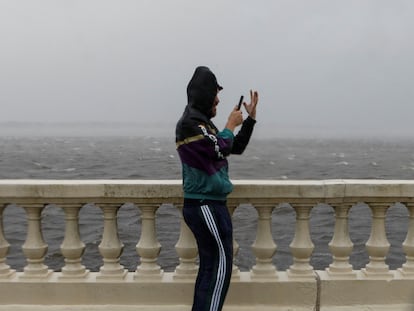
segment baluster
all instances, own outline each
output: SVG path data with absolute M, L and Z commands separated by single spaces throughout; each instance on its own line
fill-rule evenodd
M 120 240 L 118 234 L 117 215 L 118 211 L 121 206 L 118 204 L 102 204 L 101 208 L 103 212 L 104 222 L 103 237 L 98 249 L 103 258 L 103 265 L 100 269 L 99 275 L 97 275 L 97 279 L 103 280 L 124 279 L 127 274 L 127 270 L 120 263 L 120 258 L 124 246 Z
M 259 206 L 255 208 L 258 212 L 258 223 L 256 239 L 252 246 L 252 250 L 256 257 L 256 263 L 252 270 L 252 278 L 273 278 L 277 277 L 276 269 L 272 262 L 273 255 L 275 254 L 277 247 L 272 237 L 271 230 L 271 226 L 272 212 L 275 206 Z
M 296 205 L 292 205 L 295 210 L 296 216 L 295 235 L 290 247 L 293 257 L 293 263 L 288 270 L 288 277 L 310 278 L 314 278 L 313 268 L 310 264 L 310 260 L 314 247 L 311 239 L 309 227 L 310 213 L 313 206 L 308 204 L 304 204 Z
M 7 241 L 4 236 L 3 221 L 3 212 L 6 207 L 6 205 L 0 205 L 0 279 L 4 278 L 8 278 L 15 274 L 15 270 L 11 270 L 9 265 L 6 264 L 6 258 L 9 251 L 10 244 Z
M 192 280 L 197 275 L 198 267 L 196 264 L 197 255 L 198 253 L 197 244 L 193 234 L 185 222 L 182 213 L 183 206 L 177 206 L 180 211 L 180 234 L 179 239 L 175 247 L 176 251 L 179 256 L 179 264 L 176 268 L 174 278 L 181 279 L 191 278 Z
M 28 278 L 32 279 L 34 278 L 45 279 L 49 277 L 52 272 L 44 263 L 44 259 L 48 249 L 48 245 L 44 241 L 41 229 L 41 213 L 44 207 L 44 204 L 32 204 L 24 206 L 26 212 L 28 225 L 27 226 L 27 237 L 25 242 L 22 247 L 23 252 L 27 260 L 27 264 L 24 268 L 24 273 L 19 278 Z
M 403 249 L 406 255 L 406 262 L 407 263 L 403 264 L 402 268 L 398 269 L 404 276 L 408 276 L 413 277 L 414 275 L 414 203 L 407 203 L 405 204 L 409 212 L 409 221 L 408 230 L 405 241 L 403 243 Z
M 134 276 L 134 279 L 156 280 L 162 277 L 163 273 L 160 266 L 157 263 L 157 259 L 161 249 L 161 246 L 157 239 L 156 232 L 155 214 L 159 206 L 157 205 L 150 205 L 141 205 L 140 208 L 142 212 L 141 220 L 142 220 L 141 234 L 140 239 L 136 247 L 137 252 L 141 259 L 141 263 L 138 267 Z
M 387 210 L 390 206 L 386 203 L 370 203 L 369 206 L 372 212 L 373 221 L 372 222 L 371 234 L 366 244 L 366 249 L 369 256 L 370 262 L 366 265 L 365 269 L 361 270 L 365 276 L 372 277 L 377 277 L 381 278 L 388 277 L 392 277 L 392 274 L 390 273 L 388 265 L 385 263 L 385 259 L 390 247 L 390 243 L 388 241 L 386 236 L 385 225 L 385 217 Z
M 65 265 L 62 269 L 62 274 L 59 279 L 74 279 L 85 278 L 89 272 L 80 262 L 85 250 L 85 244 L 80 240 L 79 225 L 79 212 L 82 207 L 80 204 L 65 204 L 60 206 L 64 210 L 65 216 L 65 234 L 64 239 L 61 245 L 61 252 L 65 259 Z
M 239 245 L 237 241 L 233 238 L 233 260 L 232 275 L 232 279 L 236 279 L 240 278 L 240 271 L 238 267 L 234 263 L 234 262 L 239 250 Z M 234 212 L 238 205 L 230 204 L 228 204 L 228 208 L 230 216 L 233 217 Z
M 352 265 L 348 262 L 353 249 L 353 244 L 350 238 L 349 233 L 348 217 L 350 208 L 353 206 L 349 203 L 342 203 L 334 206 L 335 212 L 335 226 L 333 238 L 329 244 L 329 247 L 333 256 L 333 262 L 327 270 L 328 274 L 332 277 L 347 278 L 355 278 L 356 274 L 353 270 Z

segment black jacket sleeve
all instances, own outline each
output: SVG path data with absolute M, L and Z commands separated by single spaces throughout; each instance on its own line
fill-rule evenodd
M 244 121 L 240 130 L 234 138 L 233 145 L 231 152 L 233 154 L 242 154 L 244 151 L 247 145 L 248 144 L 253 131 L 254 126 L 256 122 L 257 121 L 251 118 L 252 117 L 247 117 Z

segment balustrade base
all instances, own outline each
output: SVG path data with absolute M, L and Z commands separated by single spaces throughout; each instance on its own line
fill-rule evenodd
M 5 272 L 0 273 L 0 279 L 7 279 L 13 277 L 15 274 L 16 273 L 15 270 L 9 270 L 8 272 L 4 273 Z
M 344 270 L 337 271 L 333 268 L 328 268 L 325 270 L 328 276 L 332 279 L 355 279 L 357 278 L 357 274 L 355 270 L 354 272 L 352 269 L 348 271 L 342 271 Z
M 47 281 L 52 275 L 53 273 L 53 270 L 47 270 L 46 272 L 41 274 L 28 272 L 19 273 L 18 275 L 19 279 L 24 280 L 34 280 L 32 281 L 41 280 Z
M 176 280 L 189 280 L 187 281 L 195 280 L 197 275 L 197 270 L 196 272 L 188 273 L 182 273 L 182 272 L 178 274 L 179 273 L 175 273 L 173 276 L 173 279 Z
M 380 279 L 387 279 L 389 280 L 393 278 L 393 272 L 389 271 L 372 271 L 365 268 L 364 268 L 360 270 L 362 274 L 365 278 Z
M 314 270 L 304 271 L 301 270 L 297 271 L 289 269 L 288 268 L 287 273 L 288 277 L 293 280 L 295 279 L 300 280 L 300 279 L 309 280 L 315 280 L 315 275 L 313 271 Z
M 136 271 L 133 277 L 135 281 L 145 281 L 158 282 L 163 279 L 164 272 L 162 270 L 160 271 L 148 271 L 144 270 L 146 271 Z
M 193 280 L 196 278 L 198 271 L 198 266 L 193 264 L 191 265 L 184 265 L 182 264 L 178 266 L 177 265 L 173 278 L 177 280 Z
M 254 280 L 262 280 L 275 281 L 278 279 L 278 275 L 276 271 L 274 271 L 267 273 L 267 274 L 255 271 L 252 271 L 251 274 L 251 279 Z
M 60 281 L 61 280 L 63 281 L 68 280 L 73 280 L 86 279 L 90 272 L 91 271 L 87 270 L 80 274 L 78 272 L 77 274 L 63 273 L 58 277 Z
M 403 278 L 405 278 L 414 279 L 414 271 L 407 271 L 401 268 L 397 270 Z
M 255 279 L 262 279 L 260 278 L 269 279 L 277 279 L 277 271 L 274 265 L 270 263 L 265 264 L 257 265 L 256 265 L 252 267 L 251 273 L 251 277 Z
M 101 273 L 97 275 L 96 278 L 99 281 L 114 281 L 119 280 L 121 281 L 125 279 L 128 273 L 128 270 L 125 269 L 120 271 L 115 271 L 117 272 L 112 274 L 110 273 L 105 273 L 99 272 Z
M 16 272 L 14 276 L 9 279 L 0 279 L 0 311 L 53 310 L 60 310 L 128 310 L 132 307 L 134 311 L 155 310 L 190 310 L 194 287 L 195 279 L 175 281 L 174 272 L 166 272 L 157 280 L 134 279 L 135 272 L 129 272 L 123 281 L 116 280 L 112 281 L 99 279 L 98 272 L 91 272 L 85 279 L 61 281 L 62 272 L 55 272 L 46 280 L 25 280 L 21 278 L 23 272 Z M 293 279 L 284 271 L 277 271 L 277 277 L 268 280 L 262 279 L 256 280 L 250 272 L 240 272 L 240 278 L 232 280 L 226 302 L 224 310 L 272 310 L 276 311 L 297 310 L 313 310 L 317 294 L 321 296 L 321 306 L 327 310 L 368 310 L 374 304 L 380 306 L 371 309 L 376 310 L 402 310 L 393 306 L 413 303 L 414 284 L 411 279 L 402 278 L 399 273 L 393 271 L 393 280 L 383 279 L 366 279 L 361 271 L 357 271 L 357 279 L 351 280 L 332 279 L 326 271 L 316 271 L 320 277 L 319 287 L 315 279 Z
M 240 270 L 235 266 L 233 266 L 233 268 L 231 278 L 232 281 L 240 280 Z

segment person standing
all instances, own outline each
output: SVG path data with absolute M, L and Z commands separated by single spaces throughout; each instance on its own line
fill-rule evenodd
M 231 112 L 224 129 L 220 132 L 211 120 L 217 113 L 217 106 L 219 102 L 218 93 L 223 89 L 218 83 L 214 73 L 207 67 L 201 66 L 196 68 L 194 73 L 187 87 L 187 94 L 188 102 L 183 114 L 177 123 L 176 130 L 176 145 L 182 166 L 183 189 L 184 193 L 183 216 L 186 223 L 193 233 L 197 242 L 199 254 L 199 269 L 195 285 L 192 311 L 221 311 L 230 283 L 233 259 L 233 232 L 231 218 L 226 205 L 227 195 L 232 191 L 233 186 L 229 178 L 227 157 L 231 154 L 241 154 L 245 149 L 251 137 L 256 120 L 256 108 L 258 101 L 258 93 L 250 90 L 250 104 L 242 102 L 248 116 L 244 121 L 242 113 L 237 105 Z M 237 135 L 233 133 L 239 125 L 243 125 Z

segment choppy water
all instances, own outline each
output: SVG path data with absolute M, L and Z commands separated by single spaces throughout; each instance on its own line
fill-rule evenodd
M 173 140 L 147 137 L 77 137 L 0 137 L 0 179 L 179 179 L 181 171 Z M 363 140 L 283 139 L 263 140 L 253 139 L 243 156 L 230 156 L 231 178 L 236 179 L 334 179 L 341 178 L 412 179 L 414 168 L 414 142 L 405 140 Z M 162 247 L 159 263 L 166 270 L 171 272 L 178 263 L 174 247 L 179 235 L 179 214 L 174 207 L 164 205 L 157 211 L 157 234 Z M 321 269 L 330 264 L 331 258 L 327 245 L 332 238 L 334 222 L 333 210 L 328 206 L 320 205 L 311 212 L 311 233 L 315 247 L 312 262 L 315 268 Z M 102 263 L 98 250 L 103 228 L 102 214 L 99 208 L 88 204 L 81 210 L 80 217 L 81 238 L 86 245 L 84 263 L 89 269 L 97 271 Z M 129 270 L 134 270 L 139 262 L 135 247 L 139 240 L 140 228 L 140 210 L 133 205 L 127 204 L 120 209 L 118 222 L 120 237 L 125 246 L 120 262 Z M 234 216 L 234 235 L 241 247 L 236 260 L 242 270 L 248 270 L 254 263 L 254 257 L 249 246 L 254 242 L 257 223 L 255 210 L 249 205 L 238 207 Z M 288 245 L 293 240 L 295 216 L 293 210 L 286 204 L 274 209 L 272 232 L 278 248 L 274 261 L 280 271 L 288 268 L 292 261 Z M 49 206 L 44 210 L 42 222 L 44 237 L 49 246 L 46 262 L 52 269 L 59 270 L 64 264 L 59 248 L 63 240 L 64 229 L 63 212 L 54 206 Z M 26 265 L 20 248 L 26 237 L 26 223 L 23 209 L 10 205 L 4 212 L 5 237 L 12 246 L 7 261 L 14 268 L 20 270 Z M 371 225 L 370 210 L 363 204 L 358 204 L 350 212 L 350 233 L 355 248 L 350 260 L 356 269 L 363 267 L 368 261 L 364 246 L 369 236 Z M 392 268 L 399 267 L 404 261 L 404 256 L 400 245 L 405 238 L 408 224 L 406 209 L 399 203 L 389 209 L 386 224 L 388 237 L 391 243 L 391 250 L 387 260 Z

